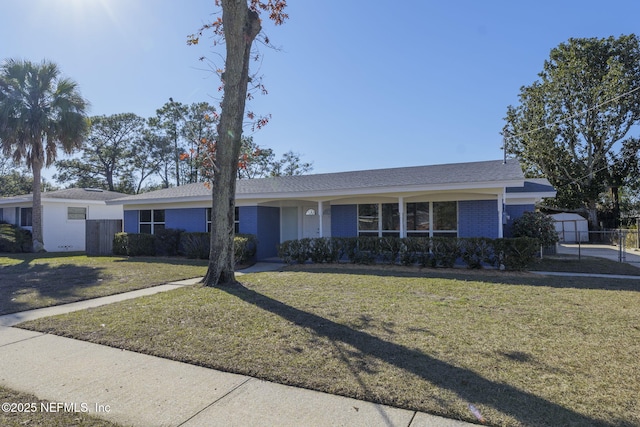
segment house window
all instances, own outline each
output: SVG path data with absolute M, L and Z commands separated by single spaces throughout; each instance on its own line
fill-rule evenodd
M 139 232 L 147 234 L 155 234 L 157 231 L 165 229 L 165 210 L 139 210 Z
M 84 207 L 68 207 L 67 210 L 67 216 L 68 220 L 85 220 L 86 218 L 86 213 L 87 209 Z
M 421 202 L 419 203 L 407 203 L 406 210 L 407 236 L 428 236 L 430 231 L 430 202 Z
M 457 202 L 453 201 L 454 202 L 433 202 L 433 236 L 456 237 L 458 225 L 457 217 Z
M 23 227 L 28 227 L 32 226 L 32 208 L 21 208 L 20 211 L 20 226 Z
M 239 233 L 239 207 L 235 207 L 234 212 L 234 233 L 237 234 Z M 211 224 L 212 208 L 207 208 L 206 214 L 207 232 L 211 232 Z
M 358 205 L 358 236 L 399 236 L 400 224 L 399 204 L 390 204 L 364 204 Z

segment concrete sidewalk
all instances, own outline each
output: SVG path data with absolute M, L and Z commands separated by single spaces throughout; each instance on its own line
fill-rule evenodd
M 22 321 L 93 307 L 143 295 L 170 290 L 197 282 L 193 280 L 92 300 L 0 317 L 0 366 L 0 385 L 16 390 L 33 394 L 42 399 L 83 408 L 100 417 L 123 425 L 148 426 L 362 426 L 461 427 L 471 424 L 426 414 L 269 382 L 142 354 L 58 336 L 8 327 Z M 248 273 L 253 272 L 280 269 L 282 264 L 255 265 Z

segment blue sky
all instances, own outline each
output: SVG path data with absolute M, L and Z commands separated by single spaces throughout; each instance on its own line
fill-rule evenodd
M 639 1 L 542 0 L 536 1 L 447 1 L 409 0 L 388 3 L 375 0 L 289 0 L 289 21 L 279 28 L 265 23 L 266 32 L 280 51 L 261 48 L 264 57 L 260 67 L 269 95 L 256 97 L 248 107 L 257 113 L 273 115 L 270 124 L 253 136 L 258 145 L 273 148 L 278 155 L 292 149 L 314 164 L 314 173 L 497 159 L 502 158 L 500 132 L 508 105 L 518 103 L 519 88 L 535 81 L 551 49 L 573 37 L 605 37 L 638 32 Z M 132 112 L 144 117 L 151 117 L 170 97 L 185 104 L 203 101 L 218 104 L 218 79 L 199 58 L 204 55 L 220 64 L 219 54 L 205 37 L 197 47 L 186 46 L 186 37 L 215 16 L 214 0 L 2 0 L 0 19 L 0 58 L 48 59 L 57 63 L 65 74 L 78 82 L 83 95 L 91 102 L 91 116 Z

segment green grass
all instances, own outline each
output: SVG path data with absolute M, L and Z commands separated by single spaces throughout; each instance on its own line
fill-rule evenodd
M 148 287 L 176 280 L 203 276 L 206 271 L 206 261 L 171 258 L 163 258 L 89 257 L 79 254 L 0 254 L 0 315 L 110 295 Z
M 467 405 L 478 407 L 490 426 L 640 426 L 638 353 L 640 349 L 640 281 L 545 277 L 531 274 L 460 270 L 448 271 L 394 267 L 363 267 L 346 265 L 290 267 L 290 271 L 245 275 L 241 279 L 244 285 L 219 289 L 196 286 L 24 324 L 20 327 L 68 336 L 273 381 L 476 422 Z
M 99 427 L 117 427 L 118 425 L 81 412 L 48 412 L 41 410 L 41 403 L 45 404 L 48 402 L 40 399 L 32 395 L 15 391 L 0 386 L 0 402 L 5 403 L 16 404 L 13 408 L 9 407 L 10 411 L 0 410 L 0 425 L 7 427 L 22 427 L 26 426 L 33 427 L 78 427 L 82 426 Z M 18 411 L 17 403 L 21 405 L 21 411 Z M 24 408 L 26 405 L 28 409 L 28 413 Z

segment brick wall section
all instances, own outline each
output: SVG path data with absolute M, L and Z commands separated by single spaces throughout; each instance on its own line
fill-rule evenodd
M 479 237 L 498 238 L 498 208 L 496 200 L 479 200 L 475 201 L 458 201 L 458 237 Z
M 331 237 L 353 237 L 357 236 L 357 205 L 331 205 Z
M 506 205 L 505 210 L 509 217 L 505 226 L 504 231 L 504 237 L 512 237 L 511 229 L 514 219 L 515 219 L 523 215 L 524 212 L 534 212 L 536 207 L 532 204 L 525 204 L 521 205 Z
M 127 233 L 138 233 L 139 229 L 138 230 L 139 222 L 138 224 L 139 216 L 139 210 L 125 210 L 124 213 L 124 225 L 123 230 Z
M 179 209 L 165 209 L 165 227 L 167 228 L 183 230 L 187 232 L 207 232 L 206 223 L 206 208 L 181 208 Z

